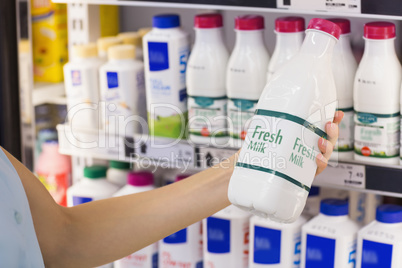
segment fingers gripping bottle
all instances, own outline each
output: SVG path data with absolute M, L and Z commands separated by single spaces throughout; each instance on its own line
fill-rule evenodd
M 353 159 L 354 126 L 353 97 L 353 87 L 355 72 L 356 74 L 357 64 L 353 55 L 350 43 L 350 21 L 346 19 L 331 19 L 329 20 L 338 25 L 341 29 L 341 34 L 339 38 L 339 42 L 335 45 L 333 55 L 332 64 L 332 68 L 334 76 L 337 93 L 338 103 L 338 110 L 344 111 L 344 117 L 339 126 L 339 137 L 334 149 L 331 159 L 335 160 L 340 159 L 340 160 Z
M 269 55 L 266 49 L 263 36 L 264 24 L 264 20 L 263 16 L 247 15 L 245 16 L 236 17 L 235 21 L 236 37 L 236 44 L 228 62 L 226 82 L 227 92 L 229 98 L 228 105 L 228 114 L 229 120 L 228 125 L 231 145 L 235 147 L 241 147 L 244 139 L 249 121 L 254 113 L 257 102 L 266 83 L 266 76 L 269 59 Z
M 304 18 L 300 17 L 280 17 L 275 20 L 275 28 L 276 40 L 275 49 L 272 56 L 268 66 L 267 82 L 274 73 L 277 70 L 285 63 L 289 61 L 293 56 L 297 54 L 302 44 L 304 35 L 305 26 L 305 22 Z
M 202 14 L 195 17 L 195 28 L 196 36 L 195 43 L 189 58 L 187 73 L 187 92 L 189 96 L 188 104 L 189 116 L 189 130 L 191 142 L 200 143 L 205 143 L 215 145 L 225 144 L 228 140 L 226 110 L 227 104 L 225 80 L 226 76 L 226 69 L 229 56 L 223 40 L 222 31 L 222 16 L 219 14 Z
M 400 109 L 400 105 L 401 67 L 396 54 L 394 46 L 395 34 L 395 24 L 388 22 L 371 22 L 364 25 L 364 31 L 365 47 L 363 57 L 357 70 L 354 82 L 355 135 L 355 140 L 354 147 L 356 160 L 368 161 L 378 163 L 398 164 L 399 149 Z
M 149 129 L 151 135 L 175 138 L 181 138 L 185 137 L 185 131 L 187 116 L 186 70 L 190 46 L 189 45 L 188 34 L 180 28 L 180 20 L 179 15 L 169 14 L 159 15 L 153 17 L 153 29 L 143 37 L 143 41 L 146 93 Z
M 275 73 L 263 91 L 248 130 L 246 139 L 240 152 L 238 160 L 229 184 L 228 195 L 229 199 L 233 204 L 259 215 L 283 222 L 292 222 L 296 220 L 303 210 L 317 168 L 316 157 L 319 153 L 318 148 L 318 138 L 327 136 L 324 131 L 326 122 L 332 121 L 336 108 L 336 91 L 331 66 L 332 51 L 340 34 L 340 28 L 335 24 L 326 20 L 316 18 L 311 20 L 308 26 L 306 38 L 298 54 L 287 64 Z

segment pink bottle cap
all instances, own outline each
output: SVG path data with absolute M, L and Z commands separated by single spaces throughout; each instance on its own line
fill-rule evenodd
M 304 18 L 300 17 L 291 16 L 289 17 L 280 17 L 275 20 L 275 31 L 278 32 L 287 33 L 300 32 L 305 30 L 305 22 Z
M 396 34 L 395 24 L 394 24 L 390 22 L 378 21 L 379 22 L 374 22 L 366 23 L 364 27 L 364 37 L 368 39 L 378 39 L 376 40 L 395 38 Z
M 318 18 L 315 18 L 311 19 L 306 30 L 311 29 L 322 31 L 329 34 L 333 36 L 337 39 L 339 39 L 341 33 L 341 29 L 339 26 L 332 22 L 324 19 Z
M 240 30 L 260 30 L 265 28 L 264 25 L 264 19 L 262 16 L 256 15 L 245 15 L 243 16 L 239 16 L 235 18 L 235 29 Z
M 204 29 L 213 28 L 219 28 L 223 26 L 222 14 L 213 13 L 211 14 L 204 14 L 196 15 L 194 19 L 194 24 L 195 28 L 200 28 Z
M 341 29 L 341 34 L 347 34 L 351 32 L 350 25 L 350 21 L 348 19 L 338 18 L 332 18 L 328 20 L 334 23 L 340 27 Z
M 154 181 L 153 173 L 145 171 L 141 171 L 139 172 L 130 172 L 128 175 L 127 182 L 129 185 L 136 186 L 146 186 L 153 185 Z
M 183 174 L 181 175 L 177 175 L 175 181 L 175 182 L 180 181 L 189 177 L 190 176 L 192 176 L 187 174 Z

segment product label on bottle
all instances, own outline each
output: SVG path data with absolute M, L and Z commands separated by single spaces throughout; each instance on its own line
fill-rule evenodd
M 379 268 L 392 267 L 392 260 L 393 246 L 390 244 L 386 244 L 367 240 L 363 240 L 361 265 L 361 268 Z
M 57 204 L 64 206 L 67 206 L 67 189 L 69 185 L 70 181 L 70 178 L 69 174 L 40 174 L 39 172 L 38 177 L 39 179 L 49 192 Z
M 356 112 L 355 117 L 355 153 L 363 156 L 379 158 L 390 158 L 399 156 L 400 126 L 400 117 L 399 113 L 391 114 L 376 114 Z
M 230 232 L 230 220 L 221 219 L 213 217 L 207 217 L 207 251 L 211 253 L 230 253 L 230 245 L 231 241 Z
M 226 117 L 227 101 L 226 97 L 215 98 L 205 97 L 201 97 L 191 96 L 188 101 L 189 115 L 189 133 L 193 135 L 205 137 L 223 137 L 227 136 L 227 119 Z
M 158 261 L 157 244 L 155 243 L 138 251 L 115 262 L 115 267 L 124 268 L 138 267 L 139 268 L 144 267 L 157 268 L 158 266 Z
M 72 85 L 75 86 L 80 86 L 82 83 L 81 76 L 81 72 L 78 70 L 71 70 L 71 77 Z
M 298 268 L 300 267 L 301 259 L 301 233 L 300 231 L 296 233 L 295 232 L 293 240 L 294 244 L 294 248 L 293 263 L 293 268 Z
M 246 139 L 239 156 L 239 160 L 236 164 L 236 168 L 244 168 L 274 175 L 279 179 L 285 180 L 309 192 L 312 180 L 316 171 L 316 157 L 318 153 L 318 140 L 320 136 L 326 138 L 326 133 L 311 123 L 299 117 L 285 113 L 274 111 L 257 109 L 248 129 Z
M 181 230 L 164 238 L 163 241 L 165 243 L 171 244 L 186 243 L 187 239 L 187 228 L 185 228 Z
M 233 99 L 229 99 L 228 108 L 228 112 L 229 120 L 228 124 L 229 132 L 231 138 L 236 139 L 245 140 L 246 134 L 252 118 L 255 112 L 256 107 L 258 100 Z
M 147 73 L 147 84 L 148 122 L 151 135 L 168 137 L 173 138 L 184 138 L 186 135 L 187 109 L 187 100 L 185 75 L 187 66 L 187 62 L 189 54 L 189 46 L 186 37 L 171 43 L 163 42 L 148 42 L 148 47 L 149 69 Z
M 346 109 L 337 109 L 344 112 L 344 116 L 342 120 L 339 125 L 339 137 L 337 142 L 334 148 L 334 151 L 342 152 L 346 152 L 353 151 L 354 147 L 354 113 L 353 108 L 350 108 Z
M 261 264 L 280 264 L 281 248 L 281 231 L 279 230 L 271 229 L 258 226 L 254 226 L 254 248 L 253 257 L 254 263 Z
M 305 255 L 305 261 L 306 259 L 305 267 L 312 268 L 334 268 L 335 256 L 335 249 L 336 243 L 335 239 L 326 238 L 307 234 L 306 250 Z
M 73 202 L 73 206 L 79 205 L 82 204 L 93 201 L 93 198 L 87 197 L 77 196 L 73 196 L 72 198 Z

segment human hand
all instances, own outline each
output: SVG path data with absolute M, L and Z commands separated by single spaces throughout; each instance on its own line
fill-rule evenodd
M 339 124 L 344 117 L 344 113 L 341 111 L 336 111 L 333 122 L 328 122 L 325 126 L 325 130 L 328 136 L 328 140 L 324 139 L 325 138 L 320 138 L 318 142 L 318 146 L 321 152 L 321 153 L 317 155 L 316 160 L 317 168 L 316 175 L 320 174 L 328 165 L 328 161 L 333 151 L 333 149 L 337 141 L 339 134 L 339 127 L 338 129 Z

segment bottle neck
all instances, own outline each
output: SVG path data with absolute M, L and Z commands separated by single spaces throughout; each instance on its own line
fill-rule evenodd
M 196 35 L 195 38 L 195 45 L 203 44 L 207 43 L 208 44 L 224 44 L 223 40 L 222 29 L 222 28 L 203 29 L 195 28 Z
M 337 44 L 334 48 L 334 53 L 343 51 L 341 52 L 349 51 L 352 53 L 350 42 L 350 34 L 341 34 L 339 40 Z
M 337 40 L 336 38 L 330 35 L 320 31 L 316 30 L 308 30 L 306 37 L 301 47 L 300 52 L 306 55 L 309 55 L 317 59 L 330 60 L 332 56 L 332 52 Z
M 252 47 L 260 46 L 264 46 L 263 30 L 252 30 L 250 31 L 236 30 L 236 38 L 235 49 L 236 47 L 245 46 L 254 46 Z
M 362 56 L 383 56 L 381 57 L 388 56 L 396 56 L 394 44 L 394 39 L 375 40 L 371 39 L 366 39 L 365 37 L 365 44 L 364 55 Z
M 288 33 L 284 33 L 276 32 L 276 43 L 275 48 L 278 49 L 293 49 L 298 50 L 301 46 L 303 39 L 304 32 Z

